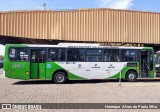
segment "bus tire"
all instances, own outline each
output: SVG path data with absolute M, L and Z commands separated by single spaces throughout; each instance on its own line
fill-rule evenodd
M 128 71 L 126 74 L 126 80 L 129 82 L 133 82 L 137 81 L 137 73 L 134 71 Z
M 56 72 L 53 76 L 53 79 L 54 83 L 59 84 L 64 84 L 67 80 L 66 73 L 62 71 L 60 71 Z

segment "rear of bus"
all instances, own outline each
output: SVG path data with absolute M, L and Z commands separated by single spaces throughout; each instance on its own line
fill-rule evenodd
M 30 67 L 29 58 L 29 51 L 26 45 L 21 44 L 15 45 L 17 44 L 6 44 L 5 47 L 4 64 L 5 77 L 10 78 L 17 79 L 21 79 L 26 80 L 30 78 L 29 71 Z

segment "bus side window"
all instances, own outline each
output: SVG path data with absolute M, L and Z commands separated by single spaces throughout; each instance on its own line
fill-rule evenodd
M 9 57 L 11 61 L 28 61 L 28 52 L 27 48 L 10 48 L 9 51 Z
M 115 49 L 105 49 L 104 52 L 104 61 L 107 62 L 119 62 L 120 60 L 119 54 L 119 50 Z
M 137 50 L 121 50 L 121 60 L 124 61 L 132 61 L 130 62 L 135 61 L 137 60 Z
M 67 61 L 85 61 L 85 50 L 83 49 L 68 49 L 67 52 Z
M 65 58 L 66 50 L 62 48 L 51 48 L 50 50 L 49 48 L 48 55 L 48 60 L 51 61 L 65 61 L 66 59 Z
M 79 61 L 85 61 L 85 49 L 79 49 L 79 55 L 78 53 Z
M 46 50 L 40 50 L 39 53 L 39 63 L 43 63 L 46 62 Z
M 67 52 L 67 61 L 78 61 L 78 49 L 68 49 Z
M 86 61 L 91 62 L 101 62 L 102 60 L 102 50 L 100 49 L 87 49 L 86 52 Z

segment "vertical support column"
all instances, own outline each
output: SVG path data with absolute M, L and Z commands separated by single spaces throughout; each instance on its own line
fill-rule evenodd
M 119 84 L 117 85 L 121 85 L 121 82 L 122 70 L 120 71 L 119 80 Z

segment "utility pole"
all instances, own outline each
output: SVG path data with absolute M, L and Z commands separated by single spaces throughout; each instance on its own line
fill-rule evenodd
M 44 11 L 45 9 L 46 11 L 46 3 L 45 3 L 42 5 Z

